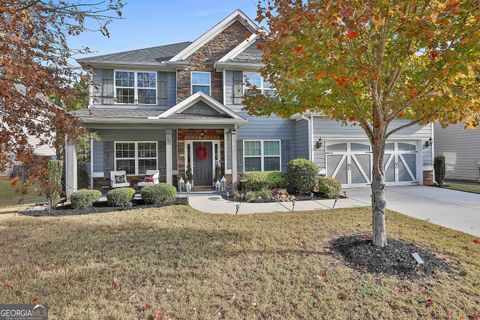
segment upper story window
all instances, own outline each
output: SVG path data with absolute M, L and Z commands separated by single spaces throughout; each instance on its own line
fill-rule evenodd
M 115 78 L 114 82 L 115 86 L 115 101 L 119 104 L 132 104 L 155 105 L 157 104 L 157 72 L 115 71 Z
M 274 97 L 276 94 L 275 89 L 273 89 L 270 83 L 266 80 L 263 77 L 259 72 L 245 72 L 243 73 L 244 77 L 244 92 L 255 88 L 256 89 L 260 90 L 263 94 Z
M 207 94 L 207 95 L 211 95 L 211 73 L 209 72 L 192 72 L 191 74 L 192 94 L 194 94 L 197 92 L 201 91 Z

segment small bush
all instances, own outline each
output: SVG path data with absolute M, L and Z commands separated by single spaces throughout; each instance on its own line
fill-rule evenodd
M 125 207 L 129 206 L 135 194 L 135 190 L 132 188 L 117 188 L 119 189 L 114 189 L 107 192 L 106 197 L 107 195 L 107 202 L 109 206 L 116 207 Z
M 88 172 L 82 167 L 78 167 L 77 172 L 77 185 L 79 189 L 84 189 L 90 186 L 90 178 Z
M 177 195 L 177 190 L 173 185 L 166 183 L 160 183 L 160 184 L 145 186 L 147 187 L 142 188 L 141 193 L 142 198 L 146 204 L 155 205 L 159 205 L 165 202 L 170 202 L 174 201 Z
M 86 189 L 85 190 L 81 190 L 77 191 L 72 194 L 70 199 L 72 207 L 75 208 L 88 208 L 92 207 L 94 202 L 99 199 L 102 195 L 100 191 L 96 190 L 92 190 Z
M 46 176 L 41 179 L 42 183 L 42 186 L 45 191 L 46 196 L 48 203 L 49 209 L 54 208 L 60 201 L 63 188 L 62 187 L 62 163 L 58 160 L 49 160 L 47 165 L 47 169 Z
M 290 161 L 287 167 L 286 179 L 287 183 L 287 188 L 288 192 L 292 193 L 305 194 L 311 193 L 317 181 L 318 167 L 316 164 L 306 159 L 295 159 Z
M 435 180 L 441 188 L 443 186 L 444 182 L 446 169 L 445 168 L 445 157 L 443 156 L 436 156 L 434 159 L 434 164 Z
M 245 190 L 254 191 L 260 191 L 266 189 L 281 188 L 285 187 L 286 183 L 283 173 L 279 172 L 248 172 L 243 175 L 242 180 L 242 186 Z
M 341 182 L 338 180 L 334 178 L 328 177 L 320 177 L 318 181 L 318 191 L 320 195 L 326 198 L 331 199 L 337 198 L 340 195 L 341 191 Z

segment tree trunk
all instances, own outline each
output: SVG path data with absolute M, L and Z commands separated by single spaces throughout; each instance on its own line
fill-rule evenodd
M 376 143 L 372 144 L 373 150 L 372 185 L 371 183 L 372 197 L 372 212 L 373 240 L 373 244 L 378 247 L 382 247 L 387 246 L 385 213 L 386 202 L 385 197 L 385 172 L 383 163 L 384 161 L 385 137 L 383 134 L 379 134 L 375 137 Z

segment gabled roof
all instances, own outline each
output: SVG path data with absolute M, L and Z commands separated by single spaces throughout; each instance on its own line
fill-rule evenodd
M 235 22 L 238 21 L 240 22 L 248 28 L 249 28 L 252 33 L 255 33 L 259 28 L 245 13 L 238 9 L 221 21 L 197 39 L 187 47 L 173 57 L 170 61 L 179 61 L 184 60 L 197 50 L 203 46 Z
M 200 91 L 194 94 L 188 98 L 179 103 L 175 106 L 155 117 L 149 117 L 149 119 L 158 119 L 173 118 L 177 117 L 185 111 L 199 102 L 203 102 L 217 112 L 218 114 L 227 116 L 229 118 L 243 122 L 246 120 L 224 105 L 205 93 Z M 187 114 L 184 116 L 192 116 Z
M 135 64 L 140 63 L 146 65 L 150 64 L 153 65 L 158 65 L 164 61 L 170 60 L 174 56 L 189 46 L 192 42 L 188 41 L 189 42 L 184 42 L 159 46 L 115 53 L 83 58 L 77 59 L 77 62 L 81 64 L 86 63 L 114 63 Z
M 241 68 L 246 70 L 250 69 L 257 70 L 265 65 L 262 58 L 263 52 L 255 46 L 261 40 L 257 33 L 255 33 L 245 40 L 215 63 L 215 68 L 219 71 L 226 68 Z

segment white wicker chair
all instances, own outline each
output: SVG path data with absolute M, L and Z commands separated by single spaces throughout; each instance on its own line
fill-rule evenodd
M 146 180 L 142 181 L 137 184 L 137 187 L 141 188 L 150 185 L 159 184 L 159 176 L 160 174 L 159 170 L 146 170 L 145 176 L 153 176 L 153 182 L 147 182 Z
M 110 171 L 110 186 L 113 188 L 129 187 L 130 185 L 130 184 L 127 179 L 127 176 L 126 171 L 122 170 L 124 171 Z M 124 176 L 125 178 L 125 182 L 121 183 L 117 183 L 115 177 L 118 176 Z

